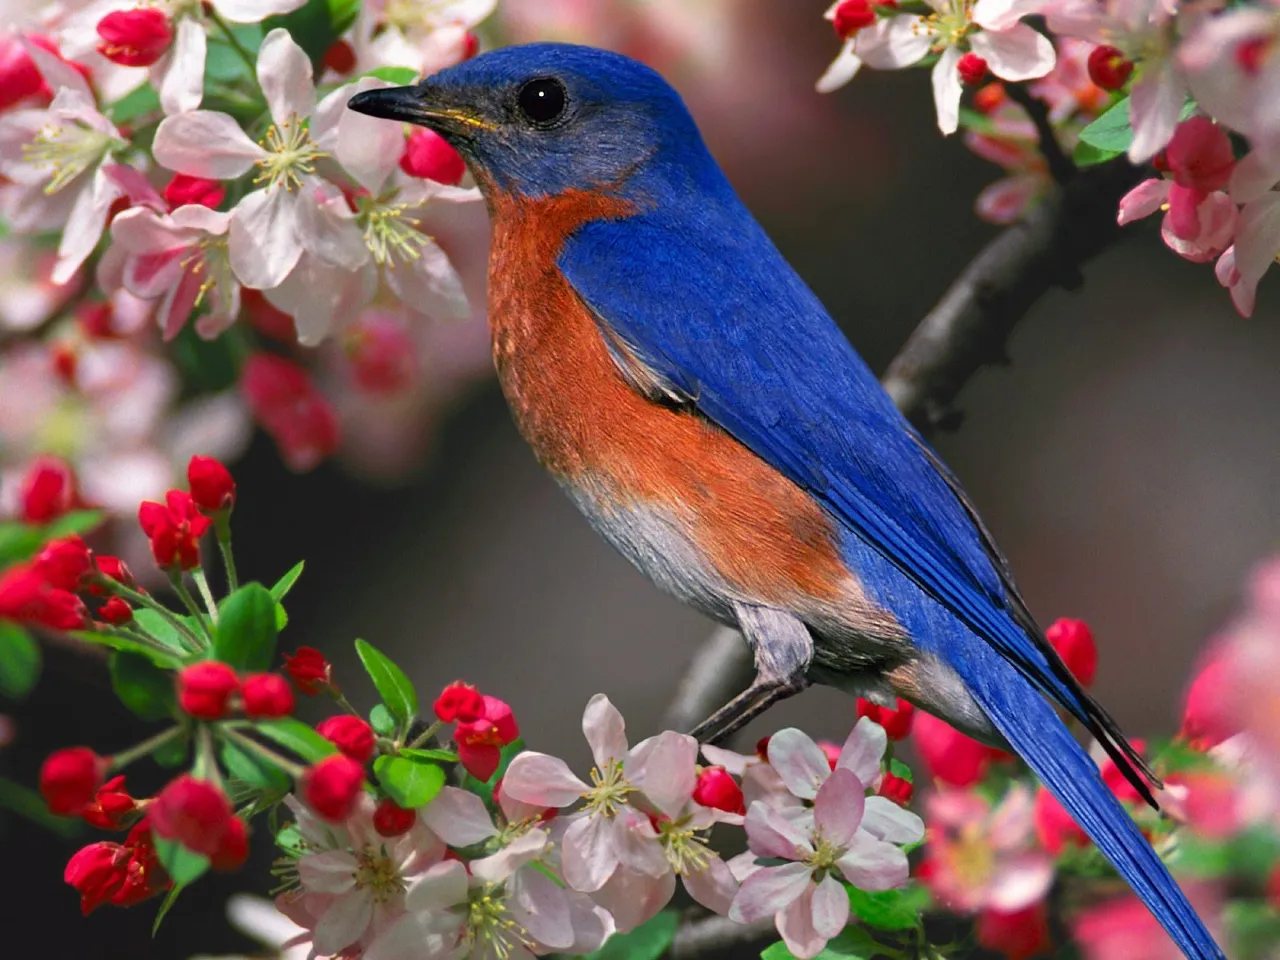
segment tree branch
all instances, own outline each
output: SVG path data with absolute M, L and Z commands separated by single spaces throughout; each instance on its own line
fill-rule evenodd
M 1010 99 L 1022 107 L 1036 127 L 1039 149 L 1046 162 L 1050 173 L 1058 184 L 1065 185 L 1075 178 L 1078 170 L 1071 158 L 1064 152 L 1049 117 L 1049 108 L 1043 99 L 1032 94 L 1025 83 L 1005 83 L 1004 87 Z
M 1116 214 L 1118 201 L 1143 175 L 1123 158 L 1082 170 L 1020 222 L 1005 229 L 980 251 L 916 328 L 881 381 L 898 407 L 923 434 L 958 425 L 961 416 L 952 405 L 961 389 L 983 365 L 1007 363 L 1005 345 L 1014 327 L 1038 300 L 1056 286 L 1074 290 L 1082 283 L 1081 266 L 1119 238 Z M 667 713 L 667 729 L 688 730 L 747 686 L 755 672 L 746 645 L 731 628 L 719 627 L 696 654 Z M 684 925 L 672 946 L 672 960 L 694 960 L 762 940 L 761 929 L 710 916 Z

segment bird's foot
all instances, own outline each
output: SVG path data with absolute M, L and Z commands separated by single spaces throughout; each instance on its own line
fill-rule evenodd
M 794 695 L 809 685 L 809 681 L 802 676 L 793 678 L 766 678 L 758 676 L 751 686 L 715 712 L 691 731 L 691 735 L 701 743 L 717 744 L 736 732 L 775 703 Z

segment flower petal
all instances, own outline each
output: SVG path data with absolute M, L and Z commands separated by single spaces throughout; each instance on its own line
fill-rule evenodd
M 315 94 L 311 61 L 285 28 L 276 28 L 265 37 L 258 51 L 257 76 L 275 125 L 281 126 L 308 118 L 315 106 Z
M 270 16 L 290 13 L 304 6 L 307 0 L 211 0 L 211 4 L 220 15 L 231 22 L 240 23 L 257 23 Z
M 334 894 L 342 894 L 354 888 L 357 864 L 353 855 L 345 850 L 333 850 L 301 856 L 298 860 L 298 875 L 303 888 L 308 892 Z
M 798 899 L 777 915 L 776 922 L 778 931 L 791 954 L 799 960 L 809 960 L 825 948 L 827 939 L 815 929 L 814 920 L 813 896 L 816 888 L 810 885 Z
M 664 732 L 641 743 L 630 753 L 624 764 L 624 775 L 628 781 L 643 791 L 647 798 L 665 815 L 675 817 L 691 799 L 697 781 L 696 764 L 698 745 L 693 737 L 671 731 Z
M 519 754 L 513 759 L 502 781 L 502 793 L 516 800 L 543 808 L 569 806 L 582 797 L 589 789 L 587 784 L 575 776 L 563 760 L 542 753 L 527 751 Z
M 924 822 L 918 815 L 884 797 L 872 796 L 866 798 L 861 828 L 878 839 L 897 844 L 908 844 L 922 841 L 924 834 Z
M 419 811 L 419 819 L 449 845 L 455 847 L 466 847 L 497 835 L 498 831 L 483 801 L 474 793 L 446 785 L 430 803 Z
M 202 23 L 196 17 L 182 17 L 178 21 L 174 43 L 164 59 L 153 68 L 153 83 L 158 86 L 161 105 L 166 115 L 177 114 L 197 110 L 202 102 L 207 50 L 207 38 Z
M 961 54 L 957 47 L 951 46 L 944 51 L 933 68 L 931 78 L 939 129 L 945 136 L 954 133 L 958 127 L 959 108 L 962 91 L 961 81 L 956 67 Z
M 548 876 L 535 869 L 523 869 L 513 876 L 507 886 L 508 904 L 516 921 L 539 943 L 553 950 L 562 951 L 572 946 L 575 938 L 566 891 Z
M 465 902 L 467 898 L 468 879 L 466 866 L 457 860 L 445 860 L 431 867 L 407 889 L 405 896 L 405 907 L 413 913 L 427 913 L 440 911 Z
M 814 817 L 816 830 L 826 839 L 837 846 L 845 846 L 854 835 L 862 819 L 866 799 L 863 784 L 851 771 L 837 768 L 819 790 L 814 805 Z
M 585 893 L 591 893 L 600 889 L 614 872 L 618 864 L 618 855 L 614 842 L 614 825 L 609 818 L 597 815 L 582 816 L 571 824 L 566 831 L 562 842 L 561 857 L 564 879 L 571 887 Z
M 1041 900 L 1047 893 L 1052 884 L 1054 875 L 1054 863 L 1044 852 L 1029 852 L 1002 859 L 988 895 L 988 906 L 1002 912 L 1013 912 L 1029 906 Z
M 866 716 L 857 721 L 843 745 L 837 761 L 837 768 L 850 770 L 866 788 L 872 786 L 880 775 L 881 763 L 887 744 L 887 735 L 883 727 Z
M 358 941 L 366 932 L 372 919 L 373 911 L 372 893 L 366 889 L 343 894 L 333 901 L 320 917 L 313 931 L 313 943 L 318 953 L 328 956 L 339 952 Z
M 582 726 L 584 735 L 589 743 L 596 766 L 603 770 L 626 759 L 628 751 L 624 720 L 607 696 L 601 693 L 590 699 L 584 711 Z
M 1119 209 L 1117 221 L 1119 225 L 1125 225 L 1139 219 L 1144 218 L 1159 211 L 1168 198 L 1171 181 L 1160 178 L 1150 178 L 1142 182 L 1129 191 L 1119 202 Z
M 830 93 L 845 85 L 852 80 L 862 66 L 862 61 L 854 51 L 854 37 L 846 40 L 837 56 L 818 80 L 815 86 L 816 91 L 820 93 Z
M 681 876 L 685 889 L 694 900 L 713 912 L 726 917 L 739 888 L 739 884 L 728 865 L 720 857 L 711 855 L 703 869 L 687 872 Z
M 915 64 L 930 51 L 930 35 L 924 17 L 901 15 L 879 19 L 876 24 L 861 31 L 856 37 L 854 50 L 867 66 L 877 69 L 901 69 Z
M 846 852 L 836 864 L 849 882 L 860 889 L 871 891 L 887 890 L 901 885 L 909 875 L 908 861 L 901 848 L 877 839 L 867 832 L 859 830 L 852 839 Z
M 807 734 L 795 728 L 785 728 L 770 738 L 768 746 L 768 760 L 792 794 L 803 799 L 813 799 L 817 794 L 818 789 L 831 773 L 830 764 L 825 754 Z
M 157 128 L 152 150 L 157 162 L 168 169 L 188 175 L 214 179 L 236 179 L 253 169 L 255 162 L 266 156 L 266 151 L 247 137 L 233 117 L 216 111 L 198 110 L 166 117 Z
M 283 189 L 272 187 L 248 193 L 233 210 L 229 234 L 229 255 L 232 268 L 243 285 L 253 288 L 268 289 L 278 286 L 296 266 L 303 251 L 299 238 L 298 213 L 299 198 Z
M 848 920 L 850 908 L 848 895 L 844 887 L 831 875 L 827 875 L 817 886 L 812 896 L 812 908 L 813 926 L 818 935 L 830 940 L 841 932 Z
M 404 150 L 405 140 L 401 126 L 346 109 L 347 101 L 356 94 L 369 90 L 386 88 L 392 85 L 375 77 L 365 77 L 352 84 L 345 85 L 327 96 L 317 107 L 312 119 L 312 132 L 319 147 L 331 153 L 341 166 L 363 187 L 376 195 L 380 193 L 387 179 L 397 167 Z
M 1047 37 L 1026 24 L 1018 23 L 1007 29 L 996 31 L 986 30 L 973 35 L 970 41 L 972 51 L 987 61 L 988 66 L 993 74 L 1005 80 L 1016 81 L 1043 77 L 1052 70 L 1056 61 L 1054 47 Z
M 613 819 L 613 842 L 620 864 L 630 871 L 656 877 L 670 871 L 670 867 L 654 830 L 647 817 L 636 811 L 624 811 Z
M 794 824 L 761 801 L 755 801 L 746 814 L 745 825 L 750 849 L 758 855 L 768 857 L 779 857 L 787 859 L 798 859 L 812 852 L 813 848 L 807 836 Z
M 1041 13 L 1046 4 L 1045 0 L 980 0 L 973 6 L 972 19 L 977 25 L 988 31 L 1001 31 L 1009 29 L 1024 17 Z
M 618 869 L 606 884 L 591 897 L 612 916 L 619 934 L 629 932 L 657 915 L 670 901 L 675 889 L 676 881 L 674 873 L 668 872 L 657 878 Z
M 59 244 L 57 260 L 50 277 L 53 284 L 62 285 L 71 280 L 84 262 L 94 250 L 105 228 L 111 205 L 123 192 L 100 168 L 92 174 L 92 180 L 81 189 L 72 207 Z
M 1172 62 L 1152 59 L 1146 63 L 1142 74 L 1132 85 L 1130 100 L 1130 121 L 1135 135 L 1127 153 L 1132 163 L 1145 163 L 1168 144 L 1175 131 L 1184 101 L 1185 87 Z
M 739 923 L 751 923 L 784 910 L 804 894 L 811 886 L 811 869 L 805 864 L 792 863 L 779 866 L 762 868 L 751 874 L 742 884 L 732 903 L 728 918 Z

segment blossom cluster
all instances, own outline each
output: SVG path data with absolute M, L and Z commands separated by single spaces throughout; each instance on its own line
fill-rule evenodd
M 1117 214 L 1120 225 L 1162 211 L 1161 237 L 1171 250 L 1193 263 L 1215 262 L 1215 275 L 1242 316 L 1253 313 L 1258 283 L 1280 253 L 1280 125 L 1273 106 L 1280 98 L 1280 74 L 1274 54 L 1280 43 L 1274 4 L 1268 0 L 1222 5 L 1120 0 L 928 0 L 924 2 L 837 0 L 825 14 L 843 42 L 840 54 L 818 82 L 819 90 L 833 90 L 852 79 L 863 66 L 881 70 L 930 65 L 939 128 L 946 135 L 966 126 L 969 148 L 1007 169 L 1012 176 L 984 191 L 978 202 L 978 214 L 995 222 L 1010 222 L 1075 167 L 1107 162 L 1124 153 L 1133 164 L 1152 165 L 1154 174 L 1125 197 Z
M 241 453 L 252 421 L 272 435 L 291 469 L 306 471 L 338 450 L 344 408 L 358 418 L 347 393 L 385 410 L 421 384 L 424 329 L 473 314 L 458 267 L 478 273 L 484 259 L 483 206 L 458 154 L 434 133 L 375 121 L 344 110 L 354 92 L 411 81 L 477 52 L 476 26 L 492 12 L 497 0 L 451 0 L 426 4 L 330 3 L 317 0 L 220 0 L 210 3 L 78 0 L 15 10 L 0 31 L 0 331 L 13 335 L 0 352 L 0 439 L 5 449 L 4 504 L 18 475 L 37 454 L 55 450 L 93 481 L 86 498 L 116 514 L 171 485 L 196 436 L 201 449 L 231 458 Z

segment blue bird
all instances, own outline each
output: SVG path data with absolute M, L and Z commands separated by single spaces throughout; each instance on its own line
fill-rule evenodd
M 461 151 L 486 198 L 493 223 L 488 292 L 494 362 L 517 425 L 540 459 L 600 533 L 661 588 L 743 633 L 753 652 L 758 675 L 749 688 L 693 731 L 704 741 L 724 737 L 773 703 L 817 682 L 881 700 L 900 695 L 983 741 L 1012 749 L 1027 762 L 1130 884 L 1189 958 L 1224 957 L 1177 885 L 1058 715 L 1062 708 L 1094 734 L 1149 801 L 1153 775 L 1104 710 L 1073 679 L 1022 602 L 1005 561 L 954 476 L 903 417 L 823 307 L 744 207 L 708 151 L 681 98 L 651 69 L 620 55 L 583 47 L 537 43 L 497 50 L 443 71 L 416 86 L 368 91 L 351 99 L 352 110 L 433 128 Z

